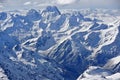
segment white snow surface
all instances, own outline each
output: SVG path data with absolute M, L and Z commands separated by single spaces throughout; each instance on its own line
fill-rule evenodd
M 74 10 L 65 10 L 61 11 L 55 6 L 49 6 L 42 10 L 37 10 L 33 9 L 29 10 L 25 10 L 0 12 L 0 80 L 77 80 L 120 80 L 120 71 L 119 67 L 120 61 L 119 47 L 120 35 L 120 19 L 119 10 L 103 10 L 99 9 L 93 10 L 88 9 Z M 61 0 L 61 3 L 59 0 L 59 4 L 70 4 L 68 0 L 66 1 Z M 31 2 L 27 1 L 24 5 L 31 5 Z M 76 2 L 73 0 L 71 0 L 71 2 Z

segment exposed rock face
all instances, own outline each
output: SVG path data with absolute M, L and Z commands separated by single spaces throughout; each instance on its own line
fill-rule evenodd
M 114 78 L 114 76 L 119 75 L 120 69 L 120 60 L 118 60 L 120 53 L 120 25 L 119 16 L 112 15 L 108 13 L 107 12 L 105 17 L 98 15 L 100 14 L 104 15 L 104 11 L 100 13 L 95 12 L 93 13 L 90 11 L 91 14 L 87 14 L 88 10 L 87 9 L 86 14 L 81 14 L 80 11 L 67 12 L 60 12 L 57 8 L 56 6 L 48 6 L 47 8 L 41 11 L 41 12 L 34 9 L 32 9 L 26 12 L 26 14 L 21 14 L 22 12 L 18 13 L 12 12 L 0 12 L 0 80 L 76 80 L 78 77 L 78 80 L 83 80 L 90 79 L 88 80 L 97 79 L 94 75 L 98 76 L 100 78 L 97 80 L 108 80 L 113 79 L 111 80 L 118 79 L 119 80 L 119 76 L 118 78 Z M 108 23 L 108 19 L 113 20 Z M 118 14 L 116 13 L 115 13 L 111 11 L 111 13 Z M 92 16 L 92 15 L 96 15 L 97 16 Z M 112 17 L 108 17 L 108 15 L 110 16 Z M 116 18 L 111 18 L 114 17 Z

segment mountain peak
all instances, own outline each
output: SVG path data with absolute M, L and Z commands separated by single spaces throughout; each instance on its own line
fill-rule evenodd
M 28 17 L 31 21 L 31 18 L 34 22 L 35 19 L 35 21 L 40 19 L 41 17 L 40 13 L 34 9 L 30 9 L 32 10 L 29 10 L 27 14 L 27 19 Z
M 42 11 L 45 12 L 53 12 L 59 15 L 61 14 L 61 13 L 56 6 L 47 6 L 45 10 Z

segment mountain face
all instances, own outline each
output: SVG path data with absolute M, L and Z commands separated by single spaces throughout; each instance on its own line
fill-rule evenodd
M 95 10 L 89 10 L 71 11 L 67 10 L 63 11 L 59 11 L 57 7 L 53 6 L 48 6 L 47 8 L 40 11 L 33 9 L 26 11 L 12 11 L 0 12 L 0 80 L 77 80 L 95 80 L 93 79 L 102 80 L 119 80 L 120 70 L 120 62 L 119 58 L 120 54 L 120 27 L 120 19 L 119 10 L 99 10 L 101 9 Z

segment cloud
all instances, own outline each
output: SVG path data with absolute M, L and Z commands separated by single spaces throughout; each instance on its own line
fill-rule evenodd
M 71 4 L 77 1 L 75 0 L 57 0 L 57 3 L 61 5 Z
M 0 0 L 0 3 L 3 3 L 7 0 Z
M 94 8 L 92 9 L 97 8 L 112 8 L 110 9 L 114 8 L 118 9 L 119 8 L 120 10 L 119 2 L 120 4 L 120 0 L 28 0 L 30 1 L 26 0 L 0 0 L 0 5 L 2 5 L 0 8 L 2 8 L 2 6 L 5 8 L 3 9 L 9 10 L 13 10 L 18 9 L 16 10 L 20 9 L 24 9 L 37 8 L 37 9 L 46 7 L 47 6 L 52 5 L 56 6 L 61 9 L 75 9 L 90 8 Z
M 75 1 L 69 5 L 64 5 L 63 8 L 74 9 L 88 8 L 94 9 L 97 8 L 104 8 L 111 9 L 115 8 L 118 9 L 119 8 L 120 10 L 119 2 L 120 4 L 120 0 L 77 0 Z M 63 1 L 65 0 L 62 0 Z M 69 0 L 67 0 L 67 1 L 68 1 Z M 60 1 L 61 1 L 61 0 L 60 0 Z
M 5 6 L 1 5 L 0 4 L 0 8 L 3 8 Z
M 114 2 L 116 2 L 116 0 L 80 0 L 79 3 L 80 5 L 84 7 L 97 8 L 107 8 L 116 7 L 118 5 Z
M 30 5 L 32 3 L 30 2 L 25 2 L 24 5 Z

